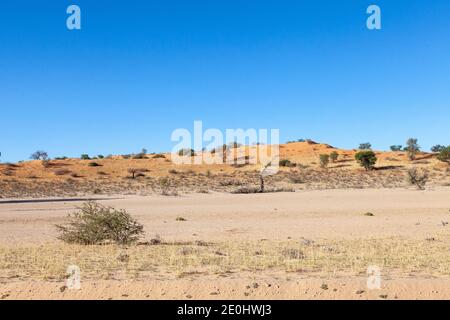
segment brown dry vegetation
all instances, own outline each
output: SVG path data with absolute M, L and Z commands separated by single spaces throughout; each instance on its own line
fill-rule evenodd
M 332 240 L 316 242 L 300 241 L 250 241 L 211 243 L 199 242 L 183 242 L 161 243 L 157 245 L 146 244 L 124 247 L 112 245 L 100 246 L 89 246 L 54 244 L 20 246 L 16 245 L 0 246 L 0 281 L 4 282 L 24 280 L 64 281 L 68 265 L 78 265 L 81 269 L 85 280 L 112 279 L 116 280 L 137 279 L 173 279 L 189 276 L 214 275 L 229 276 L 235 273 L 248 272 L 273 272 L 298 273 L 314 277 L 352 277 L 365 275 L 369 265 L 376 265 L 382 268 L 384 276 L 408 277 L 426 275 L 430 277 L 450 277 L 450 257 L 448 253 L 450 238 L 447 234 L 433 240 L 417 240 L 398 238 L 366 239 L 362 241 L 346 240 Z

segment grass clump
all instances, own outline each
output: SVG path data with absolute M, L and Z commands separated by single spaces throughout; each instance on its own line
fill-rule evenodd
M 111 207 L 106 207 L 94 202 L 85 202 L 79 209 L 79 211 L 69 215 L 69 222 L 65 225 L 55 225 L 59 233 L 58 239 L 70 244 L 77 244 L 90 245 L 112 243 L 124 245 L 131 244 L 137 242 L 144 233 L 143 226 L 129 215 L 125 210 L 118 210 Z

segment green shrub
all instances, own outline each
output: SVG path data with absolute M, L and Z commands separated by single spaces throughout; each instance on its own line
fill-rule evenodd
M 417 153 L 420 151 L 420 147 L 418 144 L 418 140 L 413 138 L 410 138 L 409 140 L 408 138 L 406 150 L 408 155 L 408 158 L 411 160 L 415 160 L 416 158 Z
M 367 151 L 361 151 L 355 154 L 355 158 L 358 163 L 367 170 L 369 170 L 373 169 L 377 161 L 377 158 L 374 152 L 369 150 Z
M 192 157 L 195 156 L 195 151 L 192 149 L 182 149 L 178 151 L 178 155 L 181 156 L 188 156 Z
M 371 146 L 372 147 L 370 143 L 362 143 L 359 145 L 359 149 L 362 150 L 371 150 Z
M 94 202 L 87 202 L 80 207 L 78 212 L 69 215 L 69 222 L 65 225 L 55 225 L 59 233 L 58 239 L 67 243 L 89 245 L 104 244 L 110 242 L 123 245 L 131 244 L 137 241 L 144 234 L 143 226 L 134 219 L 124 210 L 117 210 L 111 207 L 106 207 Z
M 33 160 L 48 160 L 49 158 L 48 153 L 44 151 L 40 150 L 38 150 L 29 157 Z
M 88 165 L 88 166 L 93 167 L 98 167 L 103 165 L 98 164 L 100 163 L 94 162 L 90 162 Z
M 443 162 L 450 162 L 450 146 L 447 147 L 441 150 L 437 157 L 437 159 Z
M 330 160 L 330 156 L 327 154 L 321 154 L 319 157 L 320 165 L 323 169 L 324 168 L 328 166 Z
M 283 159 L 279 161 L 279 166 L 284 167 L 290 167 L 292 164 L 290 160 L 286 159 Z
M 88 154 L 82 154 L 80 157 L 81 160 L 90 160 L 90 158 Z
M 335 151 L 333 151 L 330 155 L 330 159 L 332 163 L 336 162 L 339 156 L 339 154 Z
M 439 153 L 444 150 L 446 149 L 446 147 L 441 145 L 436 145 L 432 147 L 431 150 L 431 151 L 435 153 Z
M 402 145 L 393 145 L 390 147 L 391 151 L 396 152 L 402 151 L 403 147 Z

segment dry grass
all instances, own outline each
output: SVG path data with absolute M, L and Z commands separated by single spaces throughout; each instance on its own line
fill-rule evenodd
M 97 246 L 66 245 L 57 243 L 32 246 L 1 246 L 0 251 L 0 281 L 33 280 L 62 280 L 65 276 L 67 266 L 74 264 L 80 267 L 84 279 L 138 279 L 151 278 L 164 279 L 205 274 L 213 274 L 224 275 L 236 272 L 277 270 L 304 274 L 320 277 L 324 276 L 355 275 L 365 274 L 369 265 L 377 265 L 383 269 L 383 274 L 394 274 L 408 277 L 413 274 L 440 277 L 450 275 L 450 236 L 436 236 L 434 240 L 411 240 L 396 238 L 316 242 L 304 241 L 275 242 L 271 241 L 231 242 L 213 244 L 181 243 L 162 243 L 158 245 L 142 245 L 123 247 L 113 245 Z M 125 254 L 127 259 L 119 259 Z

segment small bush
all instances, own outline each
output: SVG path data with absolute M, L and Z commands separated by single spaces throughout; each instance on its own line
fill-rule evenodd
M 103 165 L 98 164 L 100 163 L 94 162 L 90 162 L 88 165 L 88 166 L 93 167 L 99 167 Z
M 44 168 L 48 168 L 52 166 L 52 164 L 50 160 L 46 159 L 45 159 L 41 161 L 41 163 Z
M 144 168 L 130 168 L 126 171 L 131 174 L 131 178 L 134 179 L 138 177 L 144 176 L 145 174 L 143 173 L 148 172 L 148 170 Z
M 152 156 L 153 159 L 164 158 L 165 160 L 166 157 L 162 154 L 157 154 Z
M 329 157 L 331 162 L 334 163 L 336 162 L 339 156 L 339 154 L 335 151 L 333 151 L 330 155 Z
M 402 151 L 403 147 L 402 145 L 393 145 L 391 146 L 390 147 L 391 151 L 396 152 Z
M 102 155 L 98 155 L 97 158 L 100 159 L 104 159 L 104 156 Z
M 409 140 L 408 138 L 406 150 L 408 155 L 409 160 L 415 160 L 416 158 L 417 153 L 420 151 L 420 147 L 418 144 L 418 140 L 413 138 L 410 138 Z
M 446 147 L 442 145 L 436 145 L 432 147 L 431 150 L 431 151 L 435 153 L 439 153 L 445 149 L 446 149 Z
M 82 154 L 80 157 L 81 160 L 90 160 L 90 158 L 88 154 Z
M 362 151 L 355 154 L 355 158 L 358 163 L 367 170 L 369 170 L 373 169 L 377 161 L 377 157 L 373 151 Z
M 58 239 L 67 243 L 89 245 L 104 244 L 110 242 L 118 244 L 125 245 L 134 243 L 140 239 L 144 232 L 143 225 L 139 223 L 134 219 L 124 210 L 117 210 L 111 207 L 106 207 L 94 202 L 87 202 L 76 212 L 69 216 L 69 222 L 65 225 L 55 225 L 59 233 Z
M 440 151 L 438 157 L 437 155 L 437 159 L 443 162 L 445 162 L 449 163 L 450 161 L 450 146 L 448 146 Z
M 29 157 L 33 160 L 46 160 L 50 157 L 48 157 L 48 153 L 44 151 L 40 150 L 38 150 Z
M 425 189 L 425 186 L 428 180 L 428 172 L 424 171 L 420 172 L 417 168 L 413 168 L 407 171 L 407 181 L 412 185 L 416 186 L 418 189 L 423 190 Z
M 297 165 L 289 160 L 285 159 L 284 159 L 279 161 L 279 166 L 284 167 L 294 167 Z
M 372 147 L 370 143 L 361 143 L 359 146 L 359 150 L 371 150 Z
M 181 156 L 187 156 L 194 157 L 195 155 L 195 151 L 192 149 L 182 149 L 178 151 L 178 155 Z
M 327 154 L 322 154 L 319 156 L 320 166 L 320 167 L 325 168 L 328 166 L 330 160 L 330 156 Z

